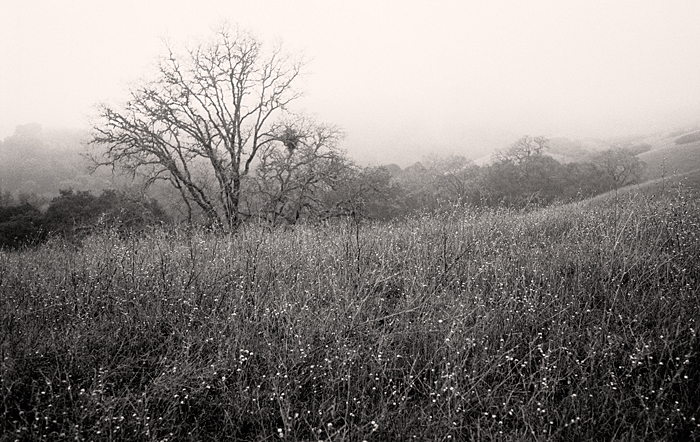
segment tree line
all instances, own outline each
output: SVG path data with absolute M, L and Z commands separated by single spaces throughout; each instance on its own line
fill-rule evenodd
M 527 208 L 586 198 L 640 181 L 645 166 L 629 149 L 613 148 L 599 153 L 588 162 L 561 163 L 545 154 L 549 142 L 543 137 L 523 137 L 510 147 L 497 153 L 492 164 L 479 166 L 462 156 L 433 157 L 403 169 L 398 166 L 359 167 L 339 151 L 323 157 L 312 147 L 300 145 L 297 149 L 261 159 L 254 176 L 242 182 L 241 212 L 248 221 L 265 222 L 272 226 L 302 222 L 323 222 L 339 218 L 387 220 L 459 205 L 480 208 L 506 207 Z M 185 217 L 164 209 L 159 202 L 140 193 L 106 190 L 97 197 L 88 191 L 63 190 L 42 210 L 28 198 L 16 198 L 0 191 L 0 247 L 15 248 L 25 244 L 38 243 L 53 235 L 77 239 L 98 227 L 110 228 L 124 234 L 156 224 L 181 222 L 213 225 L 206 213 L 182 201 L 180 205 Z

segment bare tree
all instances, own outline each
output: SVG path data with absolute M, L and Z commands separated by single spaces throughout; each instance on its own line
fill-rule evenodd
M 595 157 L 594 162 L 612 182 L 615 188 L 623 187 L 632 184 L 638 184 L 641 180 L 646 164 L 642 161 L 629 150 L 624 148 L 614 147 L 602 152 Z
M 475 181 L 478 176 L 479 167 L 473 164 L 471 160 L 459 155 L 451 155 L 444 157 L 433 157 L 426 162 L 427 169 L 432 176 L 432 187 L 436 190 L 438 199 L 448 201 L 451 203 L 466 203 L 469 199 L 469 194 L 474 191 Z
M 322 193 L 330 191 L 346 170 L 351 167 L 351 163 L 338 148 L 337 144 L 342 136 L 340 130 L 333 126 L 317 124 L 305 118 L 301 118 L 292 123 L 283 123 L 274 131 L 280 134 L 279 139 L 286 149 L 280 149 L 274 145 L 266 146 L 261 152 L 260 161 L 255 174 L 256 193 L 259 207 L 258 212 L 264 215 L 267 220 L 275 224 L 280 222 L 295 223 L 303 214 L 316 215 L 322 210 L 323 203 L 321 199 Z
M 211 223 L 234 230 L 244 215 L 241 211 L 243 182 L 256 167 L 256 159 L 262 151 L 271 149 L 271 144 L 285 145 L 288 149 L 295 144 L 294 136 L 303 137 L 295 128 L 276 125 L 273 120 L 289 113 L 288 105 L 301 95 L 292 87 L 304 63 L 287 55 L 278 47 L 265 51 L 260 41 L 247 33 L 223 27 L 211 41 L 190 47 L 181 55 L 168 44 L 167 55 L 159 61 L 156 78 L 131 90 L 129 99 L 120 109 L 104 104 L 99 107 L 99 120 L 93 125 L 92 144 L 105 150 L 102 156 L 93 156 L 96 164 L 123 168 L 133 176 L 140 174 L 145 175 L 149 184 L 160 179 L 167 180 L 178 190 L 188 207 L 199 207 Z
M 521 164 L 529 159 L 541 156 L 545 150 L 549 148 L 549 140 L 542 136 L 535 137 L 527 136 L 523 136 L 507 149 L 497 152 L 496 157 L 500 162 L 512 162 L 516 164 Z

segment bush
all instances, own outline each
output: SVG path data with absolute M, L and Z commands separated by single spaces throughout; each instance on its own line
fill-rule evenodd
M 40 241 L 43 237 L 42 220 L 42 215 L 36 208 L 26 203 L 18 206 L 0 207 L 0 248 L 16 249 L 26 245 Z
M 49 232 L 66 237 L 82 236 L 98 227 L 115 228 L 118 232 L 123 233 L 142 229 L 149 225 L 169 221 L 167 216 L 156 200 L 135 199 L 114 190 L 106 190 L 98 197 L 92 195 L 89 191 L 73 192 L 73 190 L 61 190 L 59 196 L 52 200 L 45 217 L 45 227 Z

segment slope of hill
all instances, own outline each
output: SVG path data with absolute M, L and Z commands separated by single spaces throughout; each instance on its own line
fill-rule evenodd
M 32 194 L 41 199 L 47 200 L 57 195 L 60 189 L 91 190 L 96 191 L 110 187 L 109 174 L 89 174 L 89 162 L 81 156 L 85 134 L 75 131 L 43 131 L 39 124 L 28 124 L 23 126 L 18 126 L 14 135 L 5 139 L 0 145 L 0 187 L 2 191 L 14 194 Z
M 589 206 L 552 207 L 523 213 L 505 210 L 478 212 L 466 209 L 381 224 L 331 223 L 287 230 L 252 224 L 233 236 L 200 229 L 157 228 L 135 239 L 100 230 L 79 245 L 55 240 L 36 249 L 0 254 L 0 334 L 3 338 L 3 410 L 0 431 L 19 440 L 47 440 L 60 433 L 67 438 L 124 441 L 168 437 L 174 440 L 562 440 L 700 440 L 697 412 L 700 407 L 700 360 L 697 331 L 700 261 L 700 200 L 630 198 Z
M 680 188 L 689 193 L 689 195 L 700 196 L 700 168 L 690 171 L 676 174 L 670 177 L 662 177 L 647 182 L 637 187 L 647 194 L 677 194 Z
M 575 161 L 580 162 L 590 161 L 595 154 L 610 147 L 617 146 L 629 149 L 641 160 L 646 164 L 646 171 L 643 180 L 647 181 L 692 172 L 700 169 L 700 141 L 677 143 L 680 138 L 686 138 L 697 133 L 697 127 L 666 133 L 658 133 L 641 136 L 601 140 L 572 140 L 565 138 L 555 138 L 551 140 L 548 154 L 563 163 Z
M 657 148 L 639 155 L 638 158 L 646 163 L 647 167 L 644 179 L 651 180 L 663 177 L 668 177 L 700 169 L 700 141 L 692 143 L 677 145 L 672 140 L 668 140 L 668 142 Z
M 613 190 L 573 204 L 579 204 L 587 207 L 612 202 L 619 203 L 619 200 L 640 195 L 653 198 L 664 197 L 676 197 L 681 193 L 687 197 L 696 197 L 700 196 L 700 167 L 698 169 L 674 175 L 661 177 L 647 181 L 641 184 L 631 185 L 617 190 Z

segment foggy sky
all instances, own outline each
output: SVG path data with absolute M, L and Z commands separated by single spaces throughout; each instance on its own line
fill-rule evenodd
M 144 76 L 163 48 L 163 37 L 178 42 L 207 37 L 225 20 L 253 32 L 268 44 L 280 39 L 288 51 L 303 52 L 310 61 L 303 84 L 306 95 L 297 105 L 322 121 L 340 125 L 348 135 L 342 146 L 357 160 L 406 165 L 431 151 L 460 154 L 474 158 L 507 145 L 524 134 L 576 138 L 622 136 L 670 129 L 700 122 L 700 1 L 459 1 L 202 0 L 185 1 L 3 0 L 0 10 L 0 140 L 12 134 L 16 125 L 37 121 L 46 127 L 84 127 L 97 102 L 123 100 L 128 83 Z

